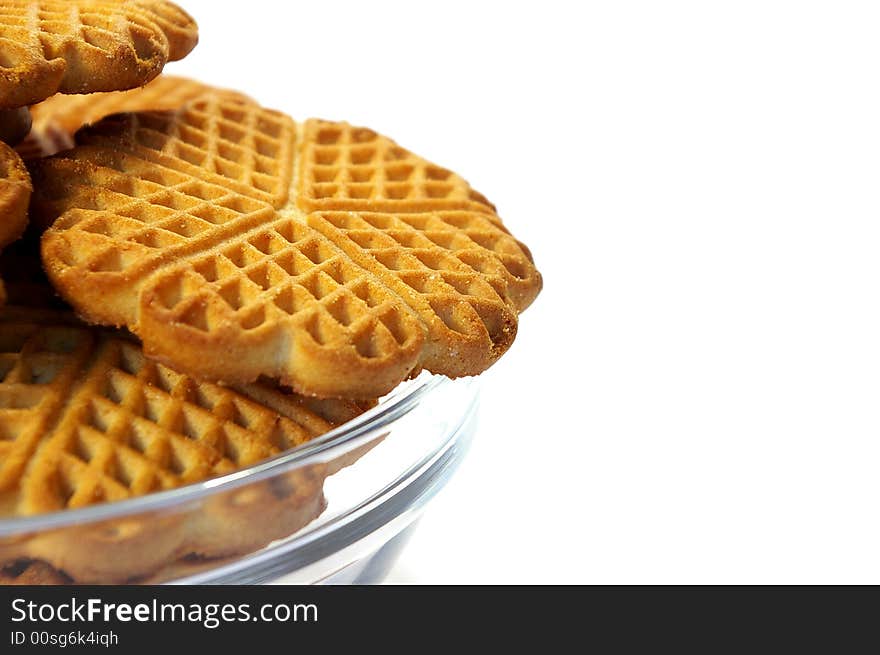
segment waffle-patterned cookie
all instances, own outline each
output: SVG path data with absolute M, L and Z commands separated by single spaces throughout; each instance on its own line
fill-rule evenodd
M 0 142 L 0 248 L 4 247 L 21 236 L 27 224 L 27 211 L 32 189 L 30 177 L 22 161 L 15 151 L 4 143 Z
M 84 325 L 55 311 L 8 307 L 0 310 L 0 517 L 25 516 L 122 500 L 195 482 L 250 465 L 305 442 L 360 414 L 366 406 L 341 400 L 316 402 L 259 383 L 234 389 L 201 383 L 146 359 L 138 344 L 120 334 Z M 215 498 L 192 514 L 130 519 L 108 531 L 91 527 L 72 540 L 69 532 L 59 535 L 45 534 L 25 543 L 0 543 L 0 563 L 26 559 L 42 560 L 79 581 L 120 581 L 144 576 L 166 562 L 189 555 L 216 557 L 247 552 L 296 530 L 323 510 L 322 483 L 333 467 L 323 465 L 300 470 L 283 480 L 246 487 L 229 496 Z
M 149 355 L 200 378 L 239 383 L 269 375 L 307 395 L 364 398 L 381 396 L 420 367 L 453 377 L 478 374 L 497 360 L 515 339 L 518 312 L 526 308 L 541 288 L 541 279 L 526 248 L 509 234 L 489 203 L 457 175 L 417 157 L 369 129 L 315 120 L 300 123 L 249 101 L 209 94 L 176 111 L 115 115 L 77 134 L 78 147 L 32 165 L 38 191 L 31 213 L 50 228 L 43 236 L 43 263 L 56 289 L 90 322 L 128 326 L 140 336 Z
M 167 62 L 182 59 L 197 43 L 197 27 L 192 18 L 174 4 L 165 0 L 6 0 L 0 6 L 0 109 L 14 108 L 36 103 L 56 93 L 84 93 L 130 89 L 144 84 L 157 76 Z
M 16 109 L 0 110 L 0 141 L 12 146 L 18 144 L 28 133 L 31 127 L 31 115 L 27 107 L 21 107 Z
M 33 127 L 24 142 L 17 149 L 24 159 L 49 156 L 73 147 L 75 133 L 83 126 L 97 121 L 106 116 L 116 113 L 175 109 L 209 91 L 229 94 L 242 99 L 246 97 L 233 91 L 219 90 L 192 79 L 162 74 L 143 87 L 129 90 L 85 95 L 55 95 L 32 107 Z
M 4 143 L 0 141 L 0 249 L 19 238 L 26 227 L 28 215 L 27 211 L 32 189 L 30 177 L 22 161 L 13 149 Z M 6 292 L 2 280 L 0 280 L 0 305 L 4 304 L 6 299 Z

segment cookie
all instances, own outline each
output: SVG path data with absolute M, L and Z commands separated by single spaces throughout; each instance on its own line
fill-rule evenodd
M 9 0 L 0 5 L 0 109 L 10 109 L 37 103 L 59 92 L 76 94 L 129 89 L 145 84 L 159 74 L 167 62 L 183 58 L 197 44 L 198 34 L 195 21 L 175 4 L 162 0 Z
M 19 156 L 14 150 L 4 143 L 0 141 L 0 250 L 20 237 L 24 231 L 28 221 L 28 204 L 31 196 L 32 188 L 31 182 L 28 172 Z M 6 299 L 6 291 L 1 278 L 0 280 L 0 305 L 4 304 Z
M 33 127 L 24 142 L 17 147 L 17 151 L 26 159 L 49 156 L 73 147 L 75 134 L 82 126 L 95 122 L 108 115 L 124 112 L 173 109 L 210 91 L 225 93 L 244 98 L 240 93 L 217 89 L 195 80 L 162 74 L 144 86 L 130 90 L 82 95 L 56 95 L 32 107 Z
M 41 245 L 44 265 L 55 288 L 88 322 L 127 326 L 141 338 L 149 355 L 201 379 L 240 383 L 268 375 L 306 395 L 359 398 L 379 397 L 421 368 L 452 377 L 480 374 L 512 345 L 519 316 L 539 292 L 542 280 L 526 247 L 509 234 L 491 204 L 460 177 L 413 154 L 372 130 L 318 120 L 299 122 L 247 100 L 209 94 L 175 111 L 115 115 L 79 132 L 76 148 L 31 165 L 37 188 L 32 217 L 48 228 Z
M 367 406 L 339 400 L 317 403 L 262 383 L 232 389 L 198 382 L 145 358 L 139 344 L 122 333 L 82 325 L 75 317 L 52 310 L 11 307 L 0 309 L 0 516 L 14 518 L 77 509 L 162 492 L 247 467 L 304 443 L 361 414 Z M 40 533 L 26 540 L 0 541 L 0 564 L 36 559 L 80 582 L 115 582 L 138 579 L 181 557 L 223 557 L 252 551 L 277 538 L 291 534 L 319 515 L 324 507 L 323 480 L 338 467 L 331 463 L 308 466 L 279 477 L 235 489 L 173 514 L 130 515 L 110 523 Z

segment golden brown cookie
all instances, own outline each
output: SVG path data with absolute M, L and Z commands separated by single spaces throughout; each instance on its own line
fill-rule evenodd
M 27 224 L 28 206 L 32 190 L 30 178 L 26 168 L 17 153 L 5 143 L 0 142 L 0 250 L 21 236 Z M 5 303 L 7 295 L 2 279 L 0 279 L 0 307 Z
M 143 85 L 158 75 L 167 62 L 180 59 L 191 51 L 198 39 L 197 27 L 192 18 L 176 5 L 164 0 L 8 0 L 0 5 L 0 109 L 16 108 L 39 102 L 56 93 L 87 93 L 128 89 Z
M 497 360 L 514 341 L 518 315 L 541 289 L 541 279 L 525 246 L 511 236 L 489 203 L 460 177 L 413 154 L 369 129 L 316 120 L 299 123 L 250 101 L 210 94 L 175 111 L 116 115 L 78 133 L 78 147 L 32 166 L 38 189 L 33 208 L 36 221 L 52 227 L 43 235 L 43 263 L 55 288 L 90 322 L 127 326 L 138 334 L 151 356 L 202 379 L 241 383 L 269 375 L 307 395 L 362 398 L 381 396 L 419 368 L 453 377 L 479 374 Z
M 0 248 L 4 247 L 21 236 L 27 224 L 27 211 L 32 189 L 31 181 L 28 172 L 20 158 L 15 151 L 4 143 L 0 142 Z
M 22 517 L 122 500 L 171 489 L 249 466 L 310 440 L 361 414 L 365 407 L 345 400 L 314 402 L 262 383 L 233 389 L 199 382 L 146 359 L 138 343 L 118 333 L 82 325 L 73 317 L 50 310 L 10 307 L 0 309 L 0 518 Z M 110 523 L 36 535 L 26 540 L 0 541 L 0 563 L 38 559 L 78 581 L 104 582 L 137 579 L 176 559 L 187 556 L 220 557 L 248 552 L 295 531 L 317 516 L 323 509 L 323 480 L 334 468 L 324 464 L 306 467 L 279 478 L 242 487 L 171 515 L 132 516 Z
M 56 95 L 32 107 L 33 127 L 26 140 L 17 149 L 24 159 L 49 156 L 74 146 L 74 134 L 83 126 L 95 122 L 108 115 L 124 112 L 175 109 L 209 91 L 225 93 L 244 98 L 240 93 L 217 89 L 191 79 L 163 74 L 144 86 L 132 90 L 82 95 Z

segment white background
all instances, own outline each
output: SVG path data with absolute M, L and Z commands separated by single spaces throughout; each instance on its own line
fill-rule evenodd
M 485 375 L 482 427 L 467 462 L 430 509 L 389 581 L 433 583 L 880 583 L 878 512 L 880 436 L 880 44 L 876 4 L 842 2 L 541 2 L 537 3 L 297 2 L 179 0 L 200 22 L 202 41 L 190 57 L 167 70 L 239 89 L 294 116 L 342 119 L 376 128 L 408 148 L 460 173 L 496 203 L 508 227 L 530 246 L 545 277 L 545 291 L 522 318 L 518 339 L 504 359 Z

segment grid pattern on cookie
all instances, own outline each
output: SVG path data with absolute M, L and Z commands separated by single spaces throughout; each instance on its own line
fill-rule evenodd
M 367 128 L 310 119 L 305 124 L 300 164 L 301 168 L 297 202 L 303 210 L 358 210 L 418 211 L 436 209 L 458 209 L 474 206 L 490 210 L 484 198 L 476 192 L 460 177 L 448 170 L 432 164 L 402 148 L 391 140 Z
M 6 491 L 16 484 L 32 453 L 47 427 L 53 423 L 64 399 L 66 388 L 77 373 L 93 344 L 87 331 L 60 327 L 41 327 L 34 323 L 0 324 L 0 491 Z
M 78 149 L 45 164 L 58 170 L 50 178 L 62 181 L 62 189 L 43 188 L 44 195 L 63 197 L 63 204 L 55 207 L 59 214 L 69 207 L 76 209 L 65 216 L 65 228 L 78 232 L 85 247 L 71 251 L 68 263 L 94 272 L 123 272 L 136 264 L 147 271 L 151 260 L 173 248 L 208 248 L 236 222 L 243 231 L 271 215 L 272 207 L 263 203 L 277 203 L 286 196 L 294 129 L 292 122 L 233 95 L 213 93 L 177 112 L 154 112 L 122 115 L 104 120 L 101 125 L 80 135 L 86 150 Z M 119 134 L 132 134 L 136 142 L 119 145 Z M 69 176 L 60 174 L 65 169 L 72 171 Z M 89 164 L 83 168 L 76 166 L 81 162 Z
M 149 5 L 140 6 L 134 3 L 105 2 L 70 2 L 47 0 L 36 2 L 29 0 L 9 0 L 0 7 L 0 41 L 5 55 L 4 69 L 15 69 L 16 64 L 15 53 L 26 44 L 39 51 L 47 61 L 59 58 L 63 46 L 73 40 L 82 40 L 86 45 L 103 50 L 109 50 L 117 46 L 121 37 L 118 21 L 123 18 L 133 43 L 138 50 L 146 46 L 140 42 L 155 38 L 155 27 L 144 15 Z
M 481 339 L 486 336 L 497 346 L 510 338 L 504 327 L 517 320 L 505 303 L 506 283 L 502 278 L 485 277 L 461 261 L 451 251 L 432 240 L 429 235 L 452 248 L 455 236 L 467 238 L 463 231 L 452 231 L 452 225 L 438 216 L 419 214 L 395 214 L 340 212 L 326 212 L 310 216 L 310 224 L 341 246 L 348 245 L 347 251 L 389 285 L 415 309 L 438 340 L 449 341 L 449 331 L 465 337 Z
M 58 90 L 76 92 L 110 90 L 98 88 L 68 88 L 71 69 L 119 59 L 120 51 L 128 52 L 137 70 L 119 69 L 120 78 L 133 73 L 140 76 L 120 83 L 134 86 L 155 76 L 167 60 L 176 60 L 186 55 L 198 39 L 193 20 L 178 8 L 162 0 L 138 0 L 119 2 L 108 0 L 76 0 L 70 1 L 48 0 L 10 0 L 0 5 L 0 68 L 8 80 L 29 80 L 33 89 L 9 89 L 10 107 L 42 100 Z M 88 79 L 83 70 L 76 70 L 77 79 Z
M 399 306 L 399 299 L 354 263 L 313 229 L 291 218 L 283 218 L 253 231 L 242 238 L 192 260 L 186 266 L 162 271 L 149 283 L 174 321 L 208 333 L 217 326 L 235 322 L 245 331 L 257 330 L 265 324 L 276 325 L 280 323 L 305 332 L 316 345 L 332 349 L 350 349 L 365 359 L 381 359 L 410 344 L 420 333 L 412 318 Z
M 162 74 L 143 87 L 124 91 L 97 93 L 86 95 L 55 95 L 31 108 L 33 127 L 25 142 L 18 147 L 19 152 L 30 156 L 49 156 L 73 146 L 73 136 L 82 126 L 96 122 L 105 116 L 125 112 L 174 110 L 208 92 L 219 92 L 245 100 L 243 95 L 230 91 L 219 91 L 195 80 Z
M 176 4 L 162 0 L 134 0 L 134 5 L 144 18 L 158 25 L 169 40 L 169 60 L 175 61 L 184 57 L 194 46 L 197 40 L 197 27 L 192 17 Z
M 482 212 L 466 211 L 436 211 L 431 213 L 401 214 L 366 212 L 319 212 L 309 218 L 313 225 L 332 225 L 320 230 L 337 243 L 342 239 L 350 241 L 352 246 L 370 254 L 384 271 L 399 278 L 416 293 L 425 293 L 429 289 L 446 294 L 493 301 L 498 295 L 519 312 L 533 299 L 538 274 L 529 256 L 508 232 L 486 218 Z
M 35 213 L 55 222 L 43 237 L 43 253 L 55 287 L 93 320 L 122 323 L 137 331 L 155 357 L 206 378 L 239 384 L 267 374 L 314 395 L 364 397 L 383 395 L 419 363 L 433 372 L 456 376 L 479 374 L 507 349 L 516 332 L 517 312 L 531 302 L 541 283 L 528 254 L 462 179 L 407 152 L 370 130 L 311 120 L 297 132 L 293 120 L 252 103 L 208 94 L 176 111 L 113 115 L 78 133 L 77 148 L 33 165 L 40 182 Z M 316 175 L 310 159 L 331 151 L 339 170 L 332 173 L 336 180 L 355 180 L 362 146 L 370 179 L 359 183 L 380 185 L 379 197 L 358 199 L 359 210 L 324 209 L 306 214 L 302 197 L 286 198 L 291 185 Z M 409 185 L 411 198 L 386 198 L 385 190 L 398 183 Z M 236 355 L 222 362 L 210 358 L 216 348 Z M 179 353 L 173 345 L 181 338 L 191 338 L 189 350 Z M 443 187 L 436 195 L 423 191 L 436 182 Z M 393 180 L 400 163 L 407 179 Z
M 211 242 L 215 233 L 232 223 L 252 224 L 271 216 L 271 207 L 220 186 L 203 182 L 176 171 L 143 164 L 140 160 L 123 157 L 114 162 L 104 161 L 106 165 L 80 172 L 74 160 L 60 159 L 46 163 L 58 173 L 68 168 L 76 181 L 67 187 L 60 209 L 75 208 L 65 214 L 63 227 L 70 232 L 77 246 L 66 251 L 64 264 L 92 272 L 127 272 L 136 265 L 143 271 L 170 249 L 191 247 L 194 242 Z M 48 187 L 40 190 L 51 193 Z M 114 164 L 120 171 L 109 167 Z
M 181 485 L 246 466 L 302 443 L 334 427 L 334 423 L 316 415 L 299 402 L 271 389 L 261 388 L 261 395 L 274 394 L 273 410 L 251 398 L 245 392 L 197 382 L 145 358 L 138 345 L 95 329 L 10 322 L 0 322 L 0 443 L 0 470 L 6 474 L 5 487 L 20 483 L 19 513 L 27 514 L 116 500 Z
M 92 129 L 88 128 L 77 137 L 77 144 L 103 146 L 115 150 L 119 148 L 119 135 L 129 135 L 133 142 L 123 145 L 124 152 L 143 161 L 158 164 L 171 170 L 226 187 L 248 197 L 265 201 L 278 208 L 287 198 L 292 162 L 292 150 L 295 144 L 295 125 L 291 119 L 274 111 L 264 109 L 242 97 L 211 92 L 175 111 L 154 111 L 111 116 Z

